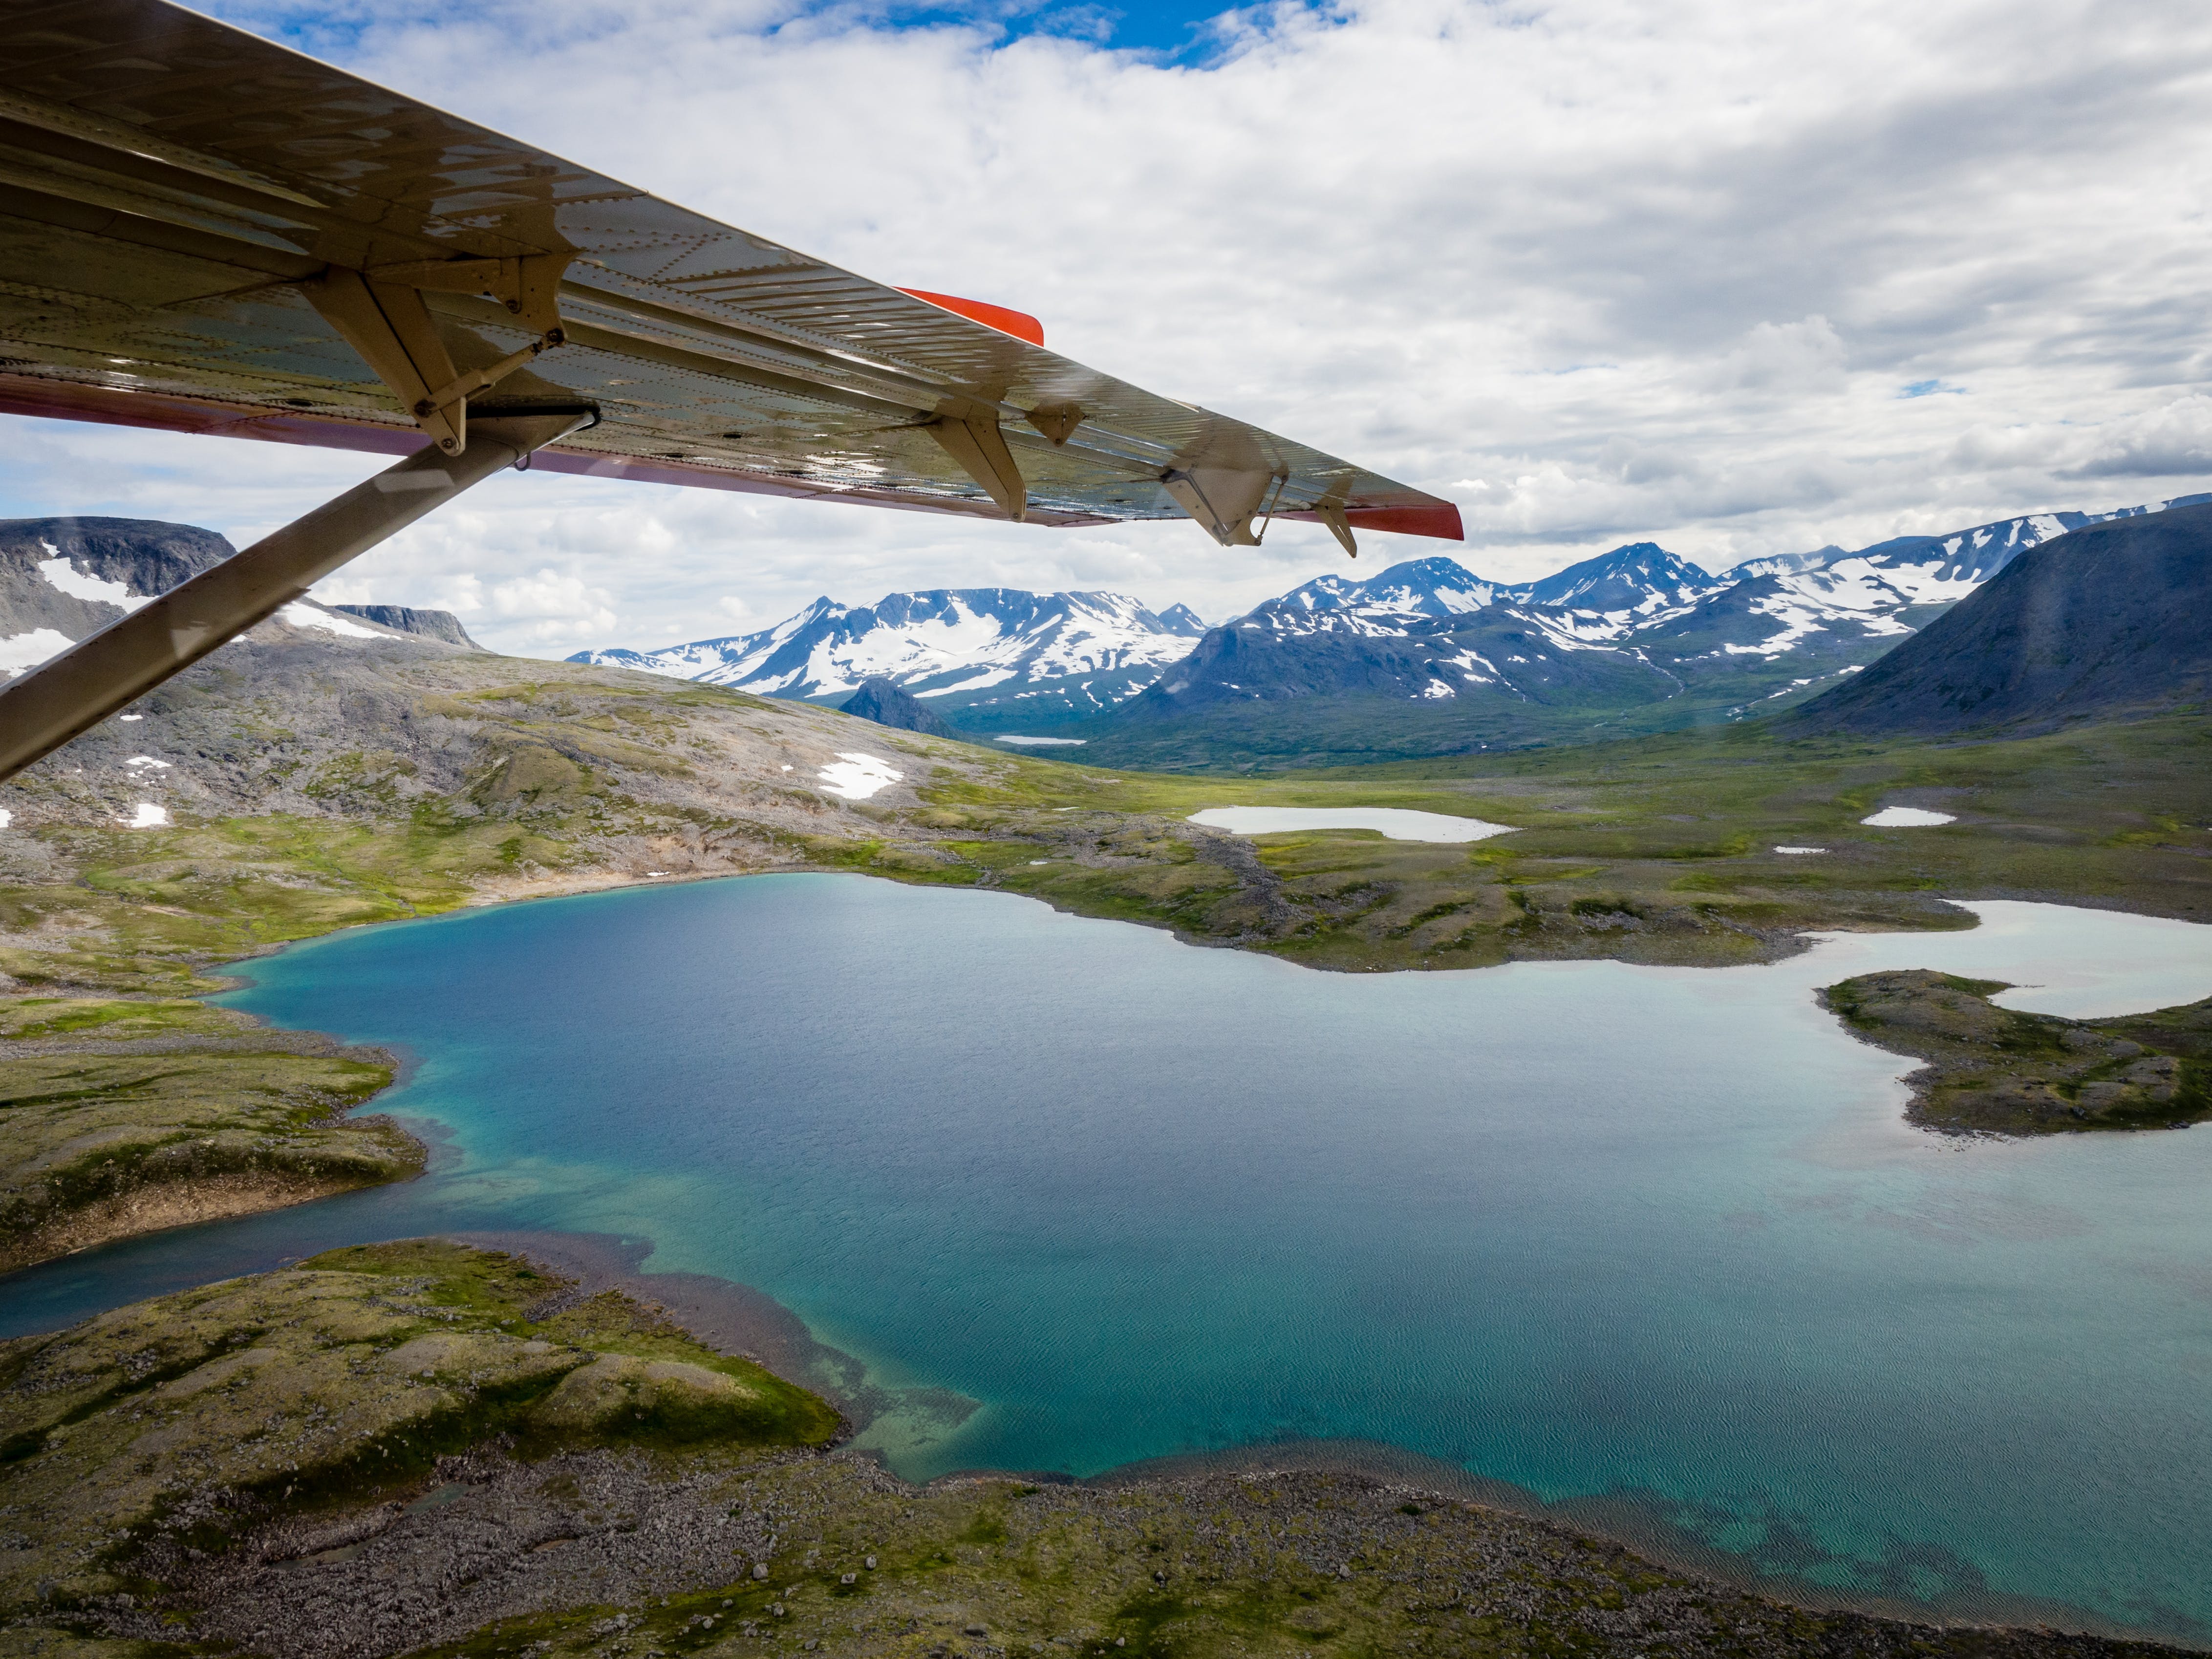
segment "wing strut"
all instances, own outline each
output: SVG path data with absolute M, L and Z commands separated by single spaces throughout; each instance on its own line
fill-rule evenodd
M 453 457 L 434 442 L 301 519 L 148 603 L 0 690 L 0 781 L 11 776 L 307 592 L 313 583 L 486 477 L 592 421 L 589 406 L 569 405 L 558 409 L 480 415 L 466 453 Z

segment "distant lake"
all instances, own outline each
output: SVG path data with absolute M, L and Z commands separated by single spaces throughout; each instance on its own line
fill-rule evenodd
M 1923 966 L 2033 985 L 2006 1001 L 2086 1016 L 2212 994 L 2212 928 L 2049 907 L 1990 903 L 1973 933 L 1838 936 L 1789 963 L 1715 971 L 1571 963 L 1424 975 L 1327 975 L 999 896 L 800 874 L 623 890 L 343 933 L 246 965 L 255 986 L 229 1000 L 277 1022 L 404 1048 L 420 1064 L 386 1106 L 428 1123 L 445 1149 L 421 1182 L 88 1253 L 4 1282 L 0 1323 L 15 1332 L 341 1241 L 442 1230 L 568 1229 L 650 1236 L 653 1269 L 711 1273 L 768 1291 L 890 1388 L 949 1391 L 979 1403 L 969 1416 L 894 1410 L 864 1436 L 910 1477 L 976 1466 L 1089 1474 L 1134 1461 L 1276 1442 L 1375 1442 L 1518 1487 L 1571 1517 L 1661 1528 L 1847 1595 L 1971 1614 L 2100 1620 L 2212 1642 L 2212 1129 L 2005 1142 L 1936 1139 L 1902 1122 L 1904 1061 L 1853 1042 L 1813 1003 L 1810 988 L 1876 967 Z
M 1340 829 L 1372 830 L 1391 839 L 1452 843 L 1470 842 L 1513 831 L 1517 826 L 1497 824 L 1477 818 L 1409 809 L 1360 807 L 1298 808 L 1243 806 L 1209 808 L 1191 815 L 1189 821 L 1242 836 Z

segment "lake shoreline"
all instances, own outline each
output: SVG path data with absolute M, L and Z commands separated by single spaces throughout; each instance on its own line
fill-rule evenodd
M 1358 1440 L 1282 1441 L 1147 1458 L 1079 1477 L 1061 1470 L 962 1468 L 916 1482 L 898 1475 L 878 1452 L 849 1443 L 890 1401 L 888 1392 L 868 1383 L 864 1363 L 818 1340 L 799 1316 L 764 1291 L 708 1273 L 647 1272 L 650 1241 L 612 1235 L 549 1232 L 486 1232 L 447 1234 L 454 1242 L 520 1255 L 575 1281 L 586 1294 L 612 1290 L 682 1326 L 707 1346 L 761 1364 L 786 1380 L 823 1394 L 847 1420 L 834 1446 L 879 1468 L 884 1477 L 916 1493 L 1015 1482 L 1097 1492 L 1194 1497 L 1231 1480 L 1265 1480 L 1336 1475 L 1408 1498 L 1474 1506 L 1589 1542 L 1627 1551 L 1662 1568 L 1779 1605 L 1952 1632 L 2066 1634 L 2191 1651 L 2191 1646 L 2063 1602 L 1990 1592 L 1932 1603 L 1841 1591 L 1723 1550 L 1669 1519 L 1657 1494 L 1614 1491 L 1548 1501 L 1525 1488 L 1385 1443 Z
M 363 1508 L 266 1516 L 240 1558 L 209 1557 L 166 1605 L 223 1638 L 257 1632 L 280 1655 L 387 1650 L 383 1607 L 410 1585 L 444 1585 L 459 1553 L 489 1601 L 438 1633 L 438 1650 L 478 1626 L 521 1619 L 591 1638 L 607 1601 L 677 1597 L 684 1630 L 743 1595 L 795 1615 L 778 1635 L 817 1634 L 830 1651 L 875 1652 L 832 1641 L 859 1548 L 884 1552 L 886 1569 L 927 1565 L 939 1590 L 913 1610 L 951 1631 L 970 1620 L 1000 1632 L 1030 1611 L 991 1580 L 988 1547 L 977 1557 L 900 1535 L 922 1507 L 922 1540 L 954 1531 L 953 1543 L 1004 1541 L 1015 1519 L 1056 1552 L 1104 1553 L 1101 1563 L 1054 1592 L 1063 1623 L 1128 1615 L 1110 1567 L 1133 1522 L 1159 1551 L 1152 1599 L 1191 1613 L 1246 1578 L 1266 1592 L 1305 1578 L 1304 1601 L 1346 1597 L 1410 1632 L 1530 1619 L 1532 1631 L 1583 1626 L 1697 1656 L 1727 1651 L 2023 1659 L 2142 1659 L 2212 1649 L 2129 1627 L 2063 1604 L 2002 1596 L 1949 1606 L 1838 1593 L 1804 1579 L 1763 1571 L 1668 1524 L 1646 1494 L 1613 1493 L 1547 1503 L 1524 1490 L 1377 1442 L 1288 1442 L 1147 1460 L 1079 1479 L 1048 1473 L 969 1468 L 909 1482 L 848 1445 L 850 1421 L 833 1440 L 750 1465 L 690 1459 L 642 1464 L 615 1443 L 574 1448 L 537 1463 L 500 1443 L 455 1449 L 402 1487 L 380 1489 Z M 562 1290 L 527 1310 L 539 1322 L 619 1297 L 645 1328 L 681 1331 L 706 1349 L 751 1360 L 802 1386 L 775 1358 L 817 1368 L 827 1352 L 794 1314 L 761 1291 L 708 1274 L 640 1272 L 650 1244 L 623 1236 L 533 1232 L 444 1236 L 548 1275 Z M 651 1563 L 627 1559 L 636 1526 L 600 1527 L 546 1510 L 545 1495 L 581 1482 L 653 1516 Z M 126 1597 L 95 1615 L 116 1635 L 160 1632 L 156 1602 L 134 1611 Z M 1620 1632 L 1607 1622 L 1626 1590 L 1636 1614 Z M 749 1523 L 735 1562 L 725 1510 Z M 910 1596 L 888 1574 L 872 1595 L 906 1601 Z M 222 1287 L 248 1293 L 267 1275 L 250 1274 Z M 716 1482 L 744 1478 L 736 1509 Z M 565 1544 L 550 1579 L 541 1553 Z M 1536 1605 L 1516 1607 L 1518 1584 L 1535 1589 Z M 134 1340 L 164 1340 L 142 1319 Z M 1452 1580 L 1492 1586 L 1473 1599 Z M 380 1247 L 387 1255 L 439 1241 Z M 995 1634 L 996 1651 L 1023 1644 Z

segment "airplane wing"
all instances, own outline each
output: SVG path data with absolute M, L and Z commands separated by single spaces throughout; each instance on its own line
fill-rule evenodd
M 1149 392 L 1051 352 L 1035 319 L 995 307 L 882 286 L 161 0 L 0 0 L 0 410 L 405 454 L 430 441 L 463 453 L 470 420 L 573 403 L 597 422 L 538 451 L 532 464 L 564 471 L 1066 525 L 1189 515 L 1224 544 L 1250 544 L 1269 516 L 1322 520 L 1350 550 L 1358 528 L 1460 538 L 1454 505 L 1234 418 Z

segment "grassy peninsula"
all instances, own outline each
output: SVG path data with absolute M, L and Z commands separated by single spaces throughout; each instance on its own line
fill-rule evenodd
M 186 1000 L 28 996 L 0 1002 L 0 1273 L 137 1232 L 274 1208 L 412 1175 L 422 1167 L 423 1148 L 387 1119 L 343 1116 L 389 1084 L 392 1069 L 382 1056 L 356 1056 L 306 1034 L 265 1032 L 243 1016 Z

